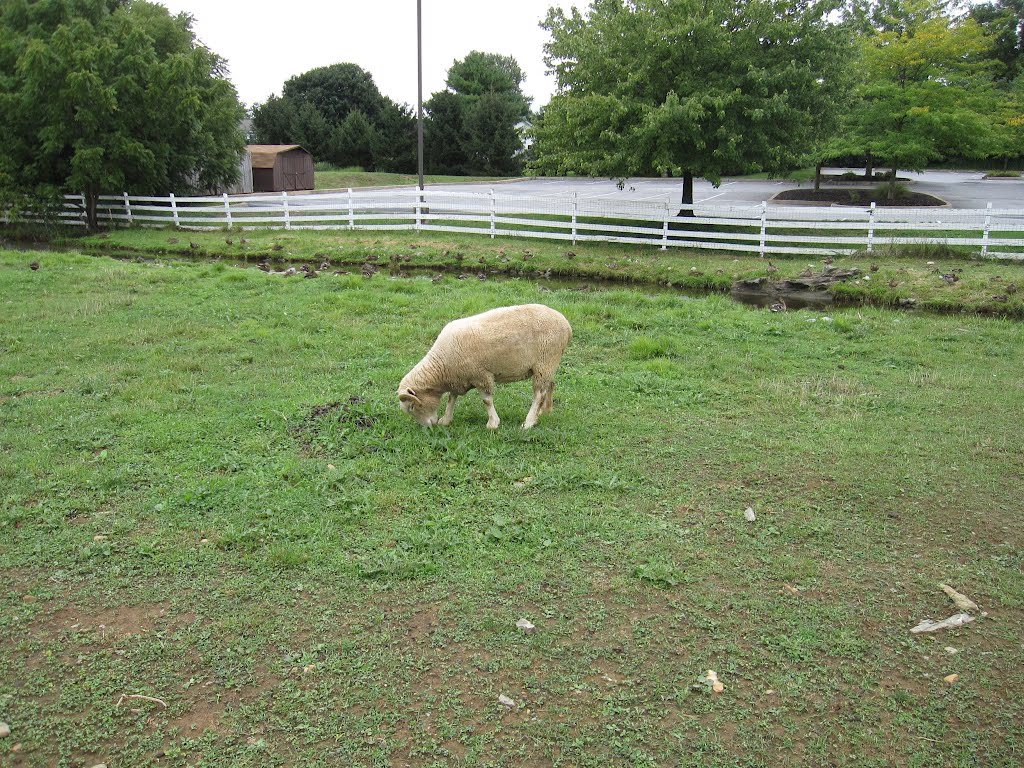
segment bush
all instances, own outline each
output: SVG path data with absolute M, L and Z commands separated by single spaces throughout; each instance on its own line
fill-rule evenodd
M 884 183 L 873 188 L 872 193 L 873 199 L 889 199 L 890 193 L 890 183 Z M 905 184 L 899 183 L 894 184 L 894 198 L 900 200 L 908 198 L 912 195 L 912 191 Z

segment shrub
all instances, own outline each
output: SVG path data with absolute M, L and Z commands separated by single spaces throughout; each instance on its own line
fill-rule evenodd
M 873 188 L 872 192 L 872 196 L 874 200 L 883 199 L 889 199 L 890 193 L 890 183 L 884 183 Z M 897 183 L 894 185 L 894 198 L 900 200 L 909 198 L 913 193 L 905 184 Z

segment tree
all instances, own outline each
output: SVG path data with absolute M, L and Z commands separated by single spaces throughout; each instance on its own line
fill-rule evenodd
M 862 41 L 866 78 L 850 120 L 850 134 L 881 163 L 892 168 L 888 193 L 891 200 L 895 195 L 897 169 L 922 170 L 928 162 L 949 156 L 982 157 L 991 150 L 992 135 L 989 116 L 997 101 L 992 86 L 993 61 L 988 54 L 990 45 L 980 26 L 971 18 L 950 18 L 945 3 L 932 0 L 893 0 L 873 16 L 877 31 Z
M 337 130 L 337 134 L 334 139 L 337 145 L 339 154 L 331 160 L 341 166 L 356 166 L 366 169 L 373 167 L 373 136 L 374 130 L 366 116 L 359 109 L 351 111 Z
M 294 143 L 292 139 L 296 132 L 294 126 L 295 110 L 292 103 L 272 94 L 265 103 L 253 105 L 253 128 L 256 134 L 256 143 L 267 144 L 281 144 Z
M 309 103 L 300 103 L 292 115 L 291 128 L 288 140 L 282 143 L 291 144 L 298 144 L 310 151 L 314 158 L 331 160 L 332 140 L 334 128 L 316 107 Z
M 196 42 L 187 13 L 172 17 L 163 7 L 143 0 L 68 0 L 58 3 L 35 0 L 7 0 L 0 8 L 0 176 L 0 184 L 19 193 L 52 194 L 81 191 L 85 194 L 88 222 L 95 228 L 97 199 L 101 192 L 165 193 L 169 190 L 209 189 L 236 181 L 244 142 L 239 125 L 244 113 L 221 59 Z
M 356 164 L 366 168 L 412 170 L 415 166 L 415 145 L 412 149 L 412 160 L 408 159 L 409 123 L 412 119 L 407 107 L 397 105 L 380 93 L 370 73 L 353 63 L 340 63 L 311 70 L 290 79 L 285 83 L 280 97 L 272 96 L 262 105 L 256 105 L 253 110 L 254 128 L 261 143 L 300 143 L 318 159 L 325 159 L 339 166 Z M 415 124 L 411 140 L 415 143 Z
M 970 15 L 984 30 L 991 39 L 992 45 L 991 51 L 994 58 L 1000 62 L 1004 68 L 997 78 L 1009 82 L 1024 73 L 1024 0 L 997 0 L 993 2 L 970 6 Z
M 1024 157 L 1024 72 L 1004 89 L 1000 91 L 998 105 L 992 114 L 992 119 L 994 135 L 990 154 L 993 158 L 1002 160 L 1004 170 L 1011 160 L 1018 160 Z
M 425 106 L 429 118 L 425 131 L 425 149 L 428 164 L 434 172 L 498 175 L 510 175 L 518 172 L 521 166 L 522 138 L 517 127 L 529 116 L 529 99 L 521 91 L 524 75 L 514 58 L 496 54 L 473 51 L 462 60 L 455 61 L 449 70 L 446 82 L 447 89 L 433 94 Z
M 446 85 L 450 91 L 467 99 L 471 105 L 477 99 L 487 96 L 497 97 L 507 102 L 509 112 L 517 121 L 525 119 L 529 114 L 529 99 L 521 91 L 525 76 L 514 58 L 497 54 L 473 51 L 460 61 L 455 61 L 447 74 Z
M 417 131 L 416 120 L 408 106 L 395 104 L 389 101 L 376 126 L 371 143 L 374 169 L 386 172 L 413 173 L 417 168 Z
M 424 128 L 424 161 L 429 173 L 461 175 L 467 172 L 468 160 L 465 149 L 466 139 L 464 122 L 465 118 L 465 101 L 452 91 L 445 90 L 434 93 L 424 105 L 427 116 Z
M 484 94 L 469 107 L 464 121 L 465 137 L 463 146 L 470 172 L 490 176 L 515 175 L 521 171 L 521 162 L 519 156 L 523 149 L 522 139 L 516 127 L 520 117 L 511 101 L 497 94 Z
M 328 123 L 333 126 L 340 125 L 352 111 L 359 110 L 372 122 L 376 121 L 387 106 L 387 100 L 379 91 L 370 73 L 353 63 L 340 63 L 310 70 L 286 81 L 283 87 L 282 98 L 297 105 L 309 104 L 316 108 Z
M 683 204 L 691 204 L 693 177 L 703 177 L 717 184 L 723 174 L 733 172 L 778 172 L 794 167 L 833 120 L 844 83 L 844 67 L 849 45 L 846 31 L 826 19 L 837 3 L 801 0 L 594 0 L 585 14 L 551 9 L 543 25 L 552 35 L 546 46 L 546 61 L 557 76 L 559 89 L 535 129 L 537 170 L 550 173 L 580 173 L 623 177 L 633 175 L 679 175 L 684 179 Z

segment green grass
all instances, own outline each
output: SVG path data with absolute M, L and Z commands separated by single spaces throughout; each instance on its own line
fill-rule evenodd
M 314 182 L 316 190 L 417 185 L 419 177 L 415 174 L 408 174 L 377 172 L 367 172 L 357 168 L 345 168 L 347 169 L 316 170 Z M 475 177 L 440 175 L 424 175 L 424 184 L 449 183 L 481 183 L 495 181 L 508 181 L 507 177 Z
M 0 671 L 0 717 L 13 731 L 0 745 L 0 764 L 16 766 L 144 765 L 965 766 L 1019 766 L 1024 746 L 1020 492 L 1024 395 L 1019 367 L 1024 329 L 1017 321 L 858 309 L 828 313 L 770 313 L 735 305 L 724 297 L 691 298 L 639 288 L 583 291 L 530 282 L 340 276 L 287 279 L 219 263 L 129 263 L 72 254 L 35 253 L 37 272 L 23 253 L 0 252 Z M 554 412 L 529 433 L 518 429 L 530 404 L 528 383 L 502 385 L 494 398 L 504 424 L 490 433 L 478 397 L 465 397 L 451 427 L 424 431 L 398 410 L 394 389 L 447 320 L 495 306 L 537 300 L 563 311 L 575 329 L 558 378 Z M 963 629 L 913 637 L 910 626 L 955 612 L 937 582 L 956 585 L 989 614 Z M 699 679 L 711 668 L 727 687 L 717 696 Z M 539 627 L 530 637 L 514 629 L 522 616 Z M 514 712 L 496 703 L 501 693 L 520 703 Z
M 364 263 L 390 270 L 443 270 L 475 277 L 479 272 L 529 277 L 543 274 L 572 281 L 612 281 L 670 287 L 697 292 L 729 292 L 734 280 L 766 276 L 777 278 L 798 277 L 807 270 L 820 273 L 823 263 L 809 256 L 759 258 L 756 254 L 673 248 L 663 252 L 656 247 L 593 243 L 573 245 L 569 242 L 440 233 L 348 231 L 316 232 L 312 231 L 184 232 L 132 229 L 64 241 L 67 245 L 107 253 L 151 257 L 182 256 L 214 258 L 241 263 L 269 259 L 279 263 L 304 262 L 317 266 L 326 258 L 337 268 L 358 272 Z M 866 277 L 836 286 L 832 291 L 842 302 L 896 307 L 912 299 L 916 307 L 945 312 L 979 312 L 1024 318 L 1024 262 L 981 260 L 943 246 L 923 245 L 881 249 L 848 257 L 836 257 L 834 266 L 859 268 Z M 955 273 L 959 279 L 950 285 L 941 275 Z

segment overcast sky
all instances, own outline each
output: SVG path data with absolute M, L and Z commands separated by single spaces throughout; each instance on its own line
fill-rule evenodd
M 417 95 L 416 0 L 291 0 L 285 3 L 262 0 L 158 0 L 174 14 L 185 10 L 195 18 L 194 29 L 202 43 L 229 62 L 230 78 L 247 107 L 280 92 L 286 79 L 316 67 L 352 61 L 370 73 L 380 91 L 394 101 L 415 107 Z M 513 56 L 527 76 L 522 88 L 536 109 L 548 102 L 555 86 L 543 63 L 543 46 L 549 34 L 538 26 L 550 6 L 586 8 L 587 0 L 423 0 L 423 99 L 444 88 L 447 70 L 453 62 L 474 50 Z

